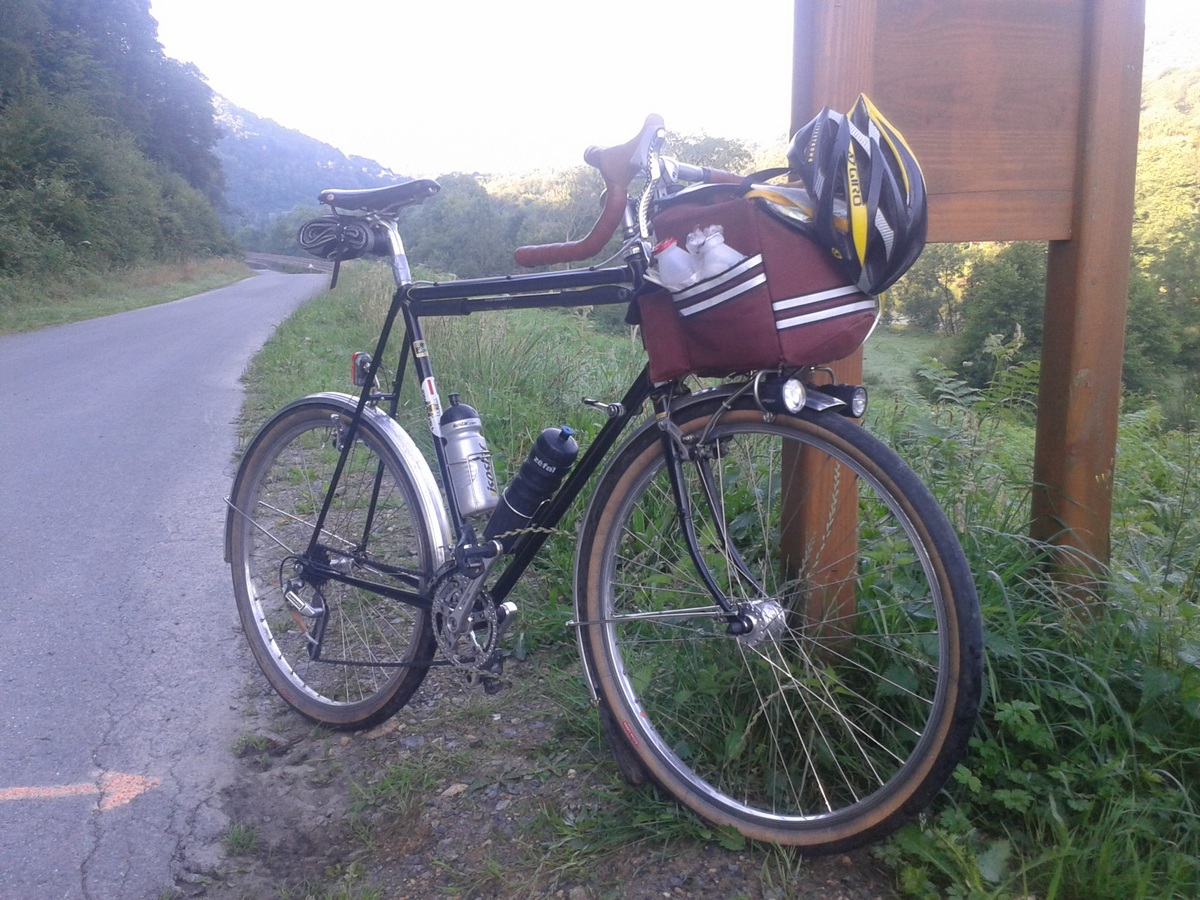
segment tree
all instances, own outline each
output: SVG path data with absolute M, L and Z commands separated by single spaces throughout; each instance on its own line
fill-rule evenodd
M 439 177 L 441 192 L 412 213 L 406 232 L 406 243 L 413 261 L 463 277 L 478 277 L 505 273 L 512 270 L 511 243 L 514 211 L 511 204 L 506 205 L 491 196 L 478 175 L 453 174 Z
M 888 306 L 893 308 L 892 318 L 905 320 L 910 326 L 932 332 L 954 335 L 960 331 L 963 317 L 962 296 L 971 258 L 970 244 L 929 244 L 914 265 L 887 293 Z
M 1123 369 L 1123 382 L 1126 390 L 1145 395 L 1159 395 L 1168 387 L 1183 344 L 1183 332 L 1177 326 L 1167 305 L 1162 300 L 1155 279 L 1135 269 L 1131 272 Z
M 745 142 L 739 140 L 709 136 L 703 133 L 698 135 L 670 134 L 667 147 L 668 153 L 675 156 L 682 162 L 694 165 L 707 166 L 732 172 L 748 174 L 754 163 L 754 154 Z
M 30 35 L 38 85 L 53 95 L 80 97 L 95 114 L 112 119 L 129 132 L 145 155 L 180 175 L 215 202 L 221 194 L 220 166 L 212 150 L 219 137 L 212 106 L 213 93 L 195 67 L 166 57 L 157 38 L 157 24 L 150 14 L 150 0 L 41 0 L 38 12 L 45 24 Z
M 102 268 L 203 252 L 222 252 L 231 248 L 210 204 L 220 194 L 220 168 L 211 150 L 216 138 L 210 91 L 196 70 L 164 57 L 147 0 L 5 0 L 0 9 L 0 245 L 0 275 L 27 279 L 48 272 L 62 275 L 78 268 Z
M 35 35 L 46 27 L 39 0 L 5 0 L 0 5 L 0 112 L 11 99 L 28 88 L 35 74 L 34 57 L 31 51 Z
M 1010 338 L 1020 328 L 1026 339 L 1014 363 L 1039 356 L 1042 344 L 1043 311 L 1045 296 L 1046 245 L 1038 243 L 1018 242 L 998 246 L 993 255 L 976 260 L 966 281 L 963 299 L 963 327 L 955 346 L 964 377 L 975 386 L 985 386 L 992 377 L 992 356 L 985 352 L 991 337 Z
M 150 126 L 142 141 L 145 152 L 150 158 L 167 166 L 215 203 L 221 202 L 224 183 L 221 165 L 213 149 L 220 137 L 213 110 L 213 93 L 196 67 L 163 57 L 158 64 L 158 88 L 149 104 Z

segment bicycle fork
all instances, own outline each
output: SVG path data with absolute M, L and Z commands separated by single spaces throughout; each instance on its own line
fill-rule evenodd
M 749 635 L 753 631 L 755 618 L 750 614 L 753 607 L 749 604 L 736 605 L 723 591 L 706 561 L 700 543 L 691 496 L 686 483 L 685 462 L 694 465 L 706 506 L 717 536 L 721 556 L 754 590 L 760 603 L 771 599 L 752 573 L 731 540 L 725 519 L 721 490 L 713 474 L 711 459 L 719 459 L 720 449 L 718 442 L 701 443 L 692 436 L 685 436 L 670 418 L 666 410 L 656 405 L 656 414 L 673 497 L 689 556 L 704 585 L 723 612 L 728 623 L 727 632 L 733 636 Z

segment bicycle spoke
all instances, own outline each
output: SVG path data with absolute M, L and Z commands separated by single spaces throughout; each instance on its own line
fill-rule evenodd
M 423 677 L 425 667 L 410 664 L 433 657 L 427 613 L 374 592 L 372 582 L 383 588 L 403 587 L 418 592 L 431 576 L 430 549 L 422 525 L 414 516 L 413 492 L 385 443 L 364 422 L 348 452 L 318 540 L 313 542 L 313 530 L 340 455 L 329 421 L 336 416 L 318 400 L 279 417 L 254 444 L 236 504 L 240 509 L 235 537 L 235 587 L 244 624 L 258 660 L 279 692 L 298 709 L 318 721 L 350 727 L 385 717 L 407 699 Z

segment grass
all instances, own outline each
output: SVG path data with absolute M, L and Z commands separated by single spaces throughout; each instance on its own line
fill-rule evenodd
M 935 355 L 941 343 L 941 338 L 909 328 L 879 326 L 869 340 L 864 350 L 864 382 L 876 400 L 881 395 L 892 395 L 916 387 L 916 371 L 926 363 L 929 357 Z
M 871 429 L 891 443 L 928 483 L 960 532 L 979 587 L 988 640 L 985 699 L 970 751 L 946 793 L 922 818 L 875 852 L 895 872 L 899 891 L 913 897 L 1159 898 L 1200 896 L 1200 519 L 1200 437 L 1168 428 L 1154 408 L 1123 415 L 1114 504 L 1114 553 L 1099 594 L 1087 605 L 1052 581 L 1044 565 L 1052 550 L 1027 539 L 1032 431 L 1027 410 L 1031 372 L 1003 372 L 991 389 L 976 392 L 925 360 L 937 341 L 903 331 L 880 331 L 866 350 L 867 380 L 876 394 Z M 554 312 L 482 316 L 439 322 L 429 333 L 443 397 L 454 389 L 480 411 L 501 472 L 519 462 L 538 430 L 565 421 L 588 437 L 597 417 L 577 404 L 579 395 L 618 391 L 641 355 L 628 339 L 599 336 L 584 318 Z M 582 871 L 602 869 L 618 848 L 635 847 L 651 856 L 734 841 L 645 794 L 596 787 L 588 804 L 547 806 L 536 818 L 520 859 L 485 860 L 458 881 L 464 892 L 566 885 Z M 348 352 L 371 347 L 387 275 L 364 267 L 354 272 L 345 292 L 310 305 L 283 327 L 249 372 L 252 423 L 298 393 L 346 387 Z M 569 665 L 574 649 L 562 626 L 574 552 L 569 521 L 543 552 L 529 589 L 539 602 L 524 602 L 512 652 L 537 652 L 546 672 L 542 699 L 559 709 L 565 757 L 534 755 L 532 764 L 564 769 L 611 766 L 581 683 Z M 469 760 L 453 757 L 387 773 L 362 799 L 363 805 L 414 811 L 455 777 L 468 784 Z M 759 868 L 758 887 L 783 886 L 794 877 L 795 855 L 747 844 Z M 409 406 L 401 421 L 415 437 L 425 433 L 423 410 Z
M 232 823 L 228 829 L 223 839 L 223 844 L 227 853 L 232 856 L 252 856 L 259 850 L 259 837 L 257 832 L 253 827 L 238 823 Z
M 988 638 L 986 697 L 970 751 L 949 792 L 950 803 L 899 835 L 884 851 L 904 893 L 916 897 L 955 896 L 1068 898 L 1193 897 L 1200 894 L 1200 790 L 1200 619 L 1195 588 L 1200 562 L 1197 483 L 1200 437 L 1166 429 L 1155 410 L 1122 416 L 1114 504 L 1114 555 L 1096 595 L 1085 601 L 1053 582 L 1044 565 L 1054 549 L 1028 540 L 1030 429 L 1018 407 L 1005 403 L 1004 390 L 1021 390 L 1019 379 L 1001 378 L 985 393 L 962 393 L 944 372 L 926 368 L 930 392 L 945 398 L 937 406 L 894 411 L 890 420 L 879 422 L 958 520 L 978 584 Z
M 210 258 L 109 273 L 85 275 L 78 283 L 68 283 L 49 279 L 41 283 L 0 281 L 0 334 L 20 333 L 159 304 L 206 291 L 247 277 L 251 273 L 239 259 Z
M 232 749 L 233 755 L 239 758 L 264 753 L 270 749 L 273 741 L 269 738 L 254 734 L 243 734 L 234 743 Z

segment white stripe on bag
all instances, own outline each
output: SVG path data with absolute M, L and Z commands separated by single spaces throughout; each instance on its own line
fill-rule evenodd
M 773 302 L 773 309 L 778 313 L 795 307 L 809 305 L 844 296 L 860 293 L 859 288 L 855 285 L 845 285 L 823 291 Z
M 858 312 L 869 311 L 875 311 L 876 305 L 874 300 L 868 300 L 802 315 L 776 321 L 776 329 L 780 330 L 826 320 Z
M 743 260 L 724 272 L 712 277 L 673 295 L 676 302 L 683 302 L 693 297 L 719 287 L 761 264 L 762 256 L 760 254 Z
M 679 309 L 678 312 L 683 316 L 689 316 L 735 298 L 766 282 L 766 276 L 764 272 L 722 293 L 688 307 Z

